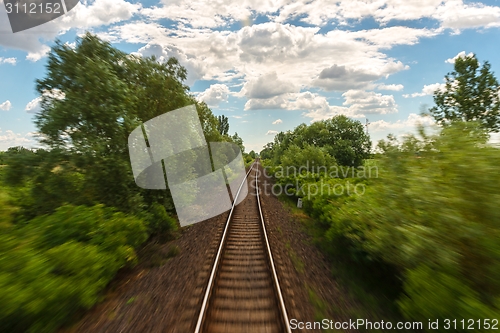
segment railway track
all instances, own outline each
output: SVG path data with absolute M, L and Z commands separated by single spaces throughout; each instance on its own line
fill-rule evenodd
M 205 293 L 196 326 L 195 333 L 260 333 L 291 332 L 288 323 L 288 318 L 273 260 L 260 204 L 258 181 L 258 160 L 250 168 L 247 174 L 249 191 L 247 197 L 239 204 L 232 207 L 224 230 Z M 236 201 L 240 191 L 234 197 Z

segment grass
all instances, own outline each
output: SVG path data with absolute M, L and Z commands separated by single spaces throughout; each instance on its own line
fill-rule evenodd
M 5 188 L 0 184 L 0 226 L 9 226 L 12 221 L 12 219 L 14 214 L 18 209 L 18 208 L 11 205 L 10 203 L 11 199 Z
M 288 254 L 296 271 L 302 274 L 305 272 L 305 266 L 303 262 L 296 254 L 292 248 L 291 245 L 289 241 L 287 241 L 285 245 L 286 250 L 287 248 Z
M 128 300 L 127 300 L 126 304 L 128 305 L 133 303 L 136 299 L 135 295 L 134 297 L 132 297 Z
M 141 261 L 146 263 L 149 268 L 160 267 L 166 263 L 172 258 L 180 254 L 180 249 L 177 245 L 173 245 L 169 246 L 166 252 L 163 252 L 159 243 L 151 243 L 146 245 L 142 252 L 140 256 L 141 257 Z
M 308 295 L 309 299 L 315 310 L 315 316 L 314 320 L 316 321 L 320 321 L 320 322 L 324 319 L 330 317 L 328 313 L 328 311 L 329 305 L 320 298 L 316 293 L 313 288 L 306 283 L 305 282 L 305 286 L 308 292 Z M 332 329 L 322 329 L 323 332 L 343 332 L 338 330 Z

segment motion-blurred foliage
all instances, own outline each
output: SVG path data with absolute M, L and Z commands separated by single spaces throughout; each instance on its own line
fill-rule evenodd
M 379 178 L 370 180 L 365 195 L 337 196 L 317 195 L 305 200 L 304 208 L 318 220 L 325 230 L 325 239 L 331 254 L 348 254 L 355 262 L 367 264 L 379 262 L 392 266 L 403 283 L 403 290 L 397 303 L 403 315 L 409 319 L 427 322 L 428 319 L 495 319 L 500 310 L 500 213 L 498 206 L 500 200 L 500 174 L 497 169 L 500 164 L 500 150 L 486 145 L 487 136 L 476 122 L 458 122 L 443 129 L 438 135 L 427 135 L 421 129 L 421 138 L 409 136 L 400 143 L 393 137 L 378 144 L 385 151 L 379 163 Z
M 0 313 L 0 327 L 3 332 L 51 332 L 67 321 L 76 310 L 89 308 L 99 300 L 101 291 L 115 275 L 118 270 L 126 265 L 134 265 L 137 259 L 134 248 L 146 240 L 147 234 L 143 220 L 99 206 L 88 207 L 87 206 L 61 206 L 54 214 L 37 217 L 22 227 L 2 224 L 0 236 L 0 301 L 2 305 Z

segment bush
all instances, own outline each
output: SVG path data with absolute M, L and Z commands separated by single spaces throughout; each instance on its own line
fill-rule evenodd
M 364 256 L 363 260 L 380 260 L 396 267 L 404 284 L 404 293 L 398 303 L 403 314 L 410 319 L 486 319 L 499 312 L 500 282 L 500 212 L 497 205 L 500 200 L 500 175 L 497 170 L 500 163 L 500 150 L 484 145 L 484 135 L 478 128 L 459 124 L 444 129 L 437 136 L 425 137 L 415 144 L 415 137 L 399 146 L 392 146 L 381 161 L 382 176 L 364 196 L 334 209 L 331 205 L 313 204 L 314 213 L 321 220 L 327 220 L 330 225 L 327 235 L 334 247 L 341 245 L 354 257 Z M 414 147 L 420 147 L 416 156 Z
M 150 207 L 148 214 L 147 222 L 148 220 L 148 229 L 150 234 L 165 234 L 174 231 L 178 229 L 178 224 L 176 220 L 172 217 L 168 215 L 166 211 L 164 206 L 157 203 L 153 203 Z
M 5 332 L 52 332 L 70 319 L 77 310 L 89 308 L 99 300 L 101 292 L 120 268 L 136 263 L 135 248 L 145 241 L 147 237 L 143 221 L 99 205 L 94 207 L 74 206 L 62 206 L 53 214 L 39 217 L 20 228 L 4 227 L 0 236 L 0 302 L 2 306 L 0 313 L 0 329 Z

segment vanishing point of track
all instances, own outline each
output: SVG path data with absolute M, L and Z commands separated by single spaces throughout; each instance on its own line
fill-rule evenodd
M 270 248 L 260 202 L 258 182 L 258 160 L 250 168 L 247 174 L 248 182 L 248 195 L 242 202 L 232 208 L 228 217 L 213 266 L 204 297 L 196 327 L 195 333 L 229 333 L 264 332 L 268 333 L 291 332 L 288 323 L 288 318 Z M 243 183 L 235 196 L 234 201 L 236 202 Z

